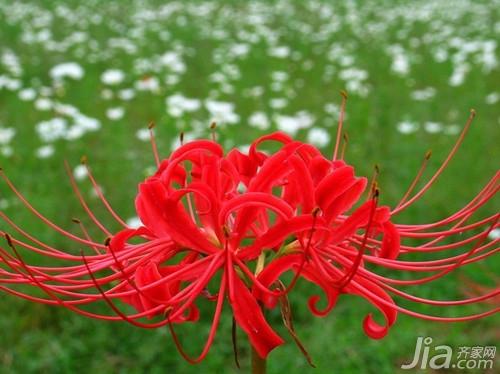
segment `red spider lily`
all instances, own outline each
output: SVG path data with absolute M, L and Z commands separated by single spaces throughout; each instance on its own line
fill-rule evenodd
M 0 248 L 0 290 L 32 301 L 61 306 L 86 316 L 107 320 L 123 320 L 140 327 L 153 328 L 168 325 L 180 352 L 191 362 L 199 362 L 207 355 L 216 333 L 224 302 L 229 302 L 234 320 L 247 335 L 255 351 L 264 359 L 272 349 L 284 342 L 266 321 L 261 306 L 286 308 L 286 298 L 301 277 L 323 289 L 327 302 L 323 309 L 318 308 L 319 296 L 311 296 L 308 305 L 313 315 L 324 316 L 331 311 L 342 294 L 357 294 L 373 304 L 384 316 L 385 323 L 380 325 L 369 314 L 362 323 L 366 334 L 375 339 L 384 337 L 400 312 L 421 318 L 438 321 L 462 321 L 475 319 L 499 312 L 499 307 L 480 313 L 461 317 L 442 317 L 423 314 L 397 305 L 393 298 L 398 297 L 417 303 L 443 307 L 477 303 L 494 298 L 500 291 L 495 289 L 464 300 L 442 301 L 425 299 L 402 291 L 400 287 L 424 284 L 440 278 L 460 267 L 480 261 L 498 252 L 498 239 L 487 241 L 488 233 L 498 225 L 498 214 L 471 222 L 471 217 L 495 195 L 499 188 L 500 172 L 464 207 L 445 219 L 427 224 L 414 225 L 394 223 L 394 217 L 419 199 L 442 172 L 459 147 L 471 123 L 472 115 L 446 160 L 420 191 L 413 192 L 423 172 L 424 165 L 401 201 L 394 209 L 379 205 L 379 193 L 375 183 L 355 176 L 353 168 L 337 158 L 342 129 L 342 116 L 339 125 L 333 160 L 326 158 L 314 146 L 294 140 L 282 133 L 269 134 L 254 141 L 247 155 L 235 149 L 226 154 L 216 141 L 198 140 L 183 145 L 161 163 L 152 137 L 153 148 L 158 167 L 157 173 L 140 184 L 135 207 L 144 226 L 137 229 L 129 228 L 115 212 L 103 195 L 89 168 L 88 176 L 105 208 L 124 229 L 113 234 L 95 216 L 86 203 L 70 173 L 70 180 L 79 201 L 90 218 L 108 239 L 104 245 L 92 240 L 84 226 L 76 220 L 84 234 L 82 238 L 57 226 L 31 206 L 5 175 L 1 174 L 9 188 L 31 212 L 51 228 L 82 247 L 87 247 L 93 254 L 77 254 L 52 247 L 26 232 L 1 211 L 0 216 L 19 236 L 15 237 L 3 232 L 11 251 Z M 197 358 L 189 358 L 180 347 L 173 325 L 198 320 L 200 313 L 197 304 L 203 300 L 216 304 L 207 343 Z M 30 265 L 22 258 L 18 248 L 57 260 L 57 266 Z M 380 268 L 423 275 L 414 280 L 391 278 L 379 274 Z M 106 302 L 114 314 L 100 314 L 87 310 L 86 306 L 97 302 Z M 260 144 L 267 141 L 278 142 L 282 147 L 270 155 L 259 150 Z M 443 258 L 417 261 L 406 254 L 443 253 Z M 284 311 L 284 322 L 296 342 L 289 311 Z M 119 307 L 118 301 L 131 305 L 136 311 L 129 314 Z M 281 282 L 286 271 L 295 273 L 287 287 Z M 462 254 L 449 254 L 457 248 L 468 248 Z M 419 245 L 405 243 L 409 239 L 422 241 Z M 40 293 L 26 292 L 26 284 Z M 369 193 L 365 201 L 360 201 L 366 189 Z

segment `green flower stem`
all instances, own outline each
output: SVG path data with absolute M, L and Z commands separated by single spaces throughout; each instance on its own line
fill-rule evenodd
M 266 359 L 262 359 L 252 346 L 251 358 L 252 368 L 252 374 L 265 374 L 266 372 Z

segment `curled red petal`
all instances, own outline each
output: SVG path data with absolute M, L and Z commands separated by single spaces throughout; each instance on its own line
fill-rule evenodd
M 239 257 L 242 259 L 249 260 L 258 256 L 263 249 L 268 248 L 273 248 L 281 244 L 284 240 L 292 235 L 296 235 L 305 231 L 309 231 L 314 229 L 315 233 L 321 235 L 326 238 L 330 232 L 330 230 L 325 224 L 321 217 L 315 217 L 312 215 L 301 215 L 281 222 L 275 225 L 262 235 L 258 237 L 256 241 L 250 246 L 242 248 Z
M 222 206 L 219 217 L 219 222 L 222 226 L 227 219 L 228 215 L 237 210 L 248 207 L 259 207 L 271 209 L 280 215 L 282 219 L 286 219 L 292 217 L 294 213 L 292 207 L 283 200 L 275 196 L 269 194 L 258 192 L 249 192 L 242 195 L 237 196 L 228 201 Z M 256 213 L 261 209 L 252 210 Z M 248 214 L 248 209 L 243 213 Z
M 335 244 L 354 234 L 358 228 L 366 224 L 368 220 L 370 211 L 372 206 L 375 202 L 373 200 L 365 203 L 360 207 L 338 227 L 335 230 L 331 238 L 330 238 L 332 243 Z
M 345 166 L 335 170 L 329 174 L 317 185 L 315 193 L 315 198 L 319 206 L 324 209 L 330 205 L 332 201 L 350 188 L 356 181 L 354 174 L 354 169 L 350 166 Z
M 230 301 L 232 307 L 235 320 L 247 335 L 251 344 L 261 358 L 266 358 L 269 352 L 278 346 L 284 343 L 284 340 L 274 332 L 265 319 L 261 308 L 254 297 L 239 277 L 235 276 L 231 285 L 233 289 L 233 297 Z
M 400 249 L 400 235 L 395 225 L 388 221 L 383 224 L 383 229 L 384 235 L 383 237 L 381 250 L 379 256 L 383 258 L 394 259 L 398 257 Z
M 303 260 L 303 256 L 299 254 L 294 254 L 281 257 L 269 263 L 258 276 L 260 283 L 266 287 L 268 287 L 274 283 L 285 272 L 299 266 Z M 272 295 L 259 289 L 258 287 L 254 286 L 252 291 L 256 298 L 262 302 L 267 308 L 272 309 L 277 305 L 278 297 Z
M 361 195 L 366 188 L 367 182 L 366 178 L 359 178 L 350 187 L 341 194 L 334 199 L 329 205 L 324 208 L 324 216 L 329 222 L 334 220 L 341 214 L 351 209 L 354 204 L 358 201 Z
M 164 206 L 167 196 L 167 191 L 163 183 L 155 180 L 155 181 L 146 182 L 139 185 L 139 193 L 136 199 L 136 210 L 140 219 L 147 228 L 157 237 L 168 237 L 168 227 L 164 224 L 167 218 Z
M 291 137 L 286 134 L 282 132 L 276 132 L 262 136 L 257 139 L 250 145 L 249 154 L 250 158 L 254 159 L 258 158 L 257 153 L 257 147 L 262 143 L 266 141 L 276 141 L 285 144 L 292 142 L 293 140 Z
M 116 251 L 120 251 L 124 249 L 126 242 L 133 237 L 140 236 L 150 236 L 151 234 L 148 229 L 144 227 L 141 227 L 137 229 L 125 229 L 121 231 L 112 237 L 109 244 L 112 250 L 116 252 Z
M 172 153 L 169 159 L 174 160 L 178 158 L 184 157 L 185 154 L 190 152 L 194 150 L 197 150 L 210 153 L 220 157 L 222 157 L 223 153 L 222 147 L 218 144 L 212 141 L 206 140 L 196 140 L 188 143 L 180 147 Z
M 372 282 L 356 275 L 352 281 L 353 285 L 348 286 L 346 289 L 347 292 L 359 295 L 363 297 L 369 301 L 380 310 L 385 320 L 385 324 L 381 325 L 374 320 L 371 313 L 366 316 L 363 322 L 363 329 L 368 336 L 374 339 L 380 339 L 386 336 L 390 327 L 396 322 L 397 314 L 396 305 L 393 300 L 383 289 Z M 382 303 L 378 298 L 385 300 Z M 378 297 L 372 297 L 373 293 Z
M 289 185 L 294 187 L 295 196 L 291 195 L 296 199 L 298 203 L 302 203 L 302 213 L 310 213 L 315 206 L 314 187 L 313 181 L 306 164 L 300 157 L 293 155 L 288 160 L 295 171 L 290 176 L 294 183 Z M 283 198 L 287 201 L 287 197 Z M 288 191 L 285 188 L 285 193 Z

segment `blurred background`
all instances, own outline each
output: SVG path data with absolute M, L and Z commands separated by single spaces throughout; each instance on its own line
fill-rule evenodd
M 112 221 L 102 212 L 79 160 L 85 154 L 101 186 L 116 210 L 133 225 L 137 223 L 133 202 L 137 184 L 155 169 L 146 125 L 154 120 L 160 153 L 167 157 L 183 131 L 186 139 L 209 137 L 209 123 L 217 121 L 217 135 L 224 147 L 245 149 L 255 137 L 278 129 L 312 143 L 331 156 L 342 90 L 349 92 L 345 126 L 349 136 L 346 160 L 355 166 L 358 175 L 370 176 L 376 163 L 380 166 L 381 203 L 394 206 L 407 188 L 429 148 L 433 153 L 427 177 L 436 169 L 454 143 L 472 107 L 479 113 L 458 155 L 433 188 L 415 207 L 397 217 L 397 222 L 425 223 L 449 215 L 474 196 L 498 168 L 500 129 L 500 73 L 499 66 L 500 0 L 398 1 L 255 0 L 249 1 L 64 0 L 24 1 L 0 0 L 0 165 L 38 209 L 66 229 L 78 232 L 70 218 L 85 218 L 71 191 L 63 163 L 67 159 L 85 196 L 102 219 Z M 167 329 L 141 330 L 125 324 L 89 320 L 62 309 L 36 305 L 1 293 L 0 298 L 0 373 L 223 373 L 238 372 L 233 362 L 230 318 L 227 312 L 208 359 L 198 366 L 189 366 L 177 353 Z M 316 291 L 303 283 L 291 299 L 297 330 L 318 368 L 313 371 L 291 340 L 270 355 L 269 373 L 383 373 L 404 372 L 399 366 L 412 360 L 417 336 L 431 336 L 437 344 L 447 344 L 458 350 L 458 346 L 495 345 L 500 339 L 498 315 L 481 321 L 449 325 L 421 321 L 402 315 L 385 340 L 372 341 L 363 334 L 362 319 L 374 309 L 366 301 L 350 296 L 342 297 L 335 310 L 326 319 L 313 318 L 307 308 L 307 296 Z M 411 290 L 420 296 L 447 299 L 464 298 L 468 290 L 464 278 L 494 286 L 489 273 L 500 265 L 497 255 L 485 265 L 468 268 L 434 285 Z M 0 209 L 28 231 L 57 247 L 79 250 L 37 222 L 1 183 Z M 211 321 L 206 319 L 181 331 L 182 340 L 191 353 L 200 350 Z M 488 308 L 488 304 L 448 311 L 448 315 L 470 314 Z M 249 350 L 241 338 L 242 372 L 247 370 Z M 497 199 L 482 212 L 490 215 L 499 208 Z M 419 308 L 421 312 L 444 314 L 440 309 Z M 279 316 L 270 316 L 274 326 L 279 325 Z

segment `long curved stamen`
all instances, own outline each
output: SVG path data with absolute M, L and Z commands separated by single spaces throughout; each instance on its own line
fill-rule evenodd
M 83 223 L 78 219 L 73 217 L 72 222 L 78 225 L 84 236 L 87 241 L 93 242 L 93 240 L 90 236 L 89 232 L 88 231 L 85 227 Z M 104 254 L 103 252 L 99 250 L 96 246 L 90 246 L 94 251 L 96 254 L 100 255 Z
M 9 245 L 14 252 L 24 270 L 28 273 L 28 275 L 32 280 L 42 291 L 46 293 L 59 305 L 69 309 L 74 312 L 88 317 L 99 319 L 115 320 L 124 319 L 121 314 L 119 319 L 103 315 L 93 313 L 77 308 L 56 296 L 48 287 L 37 280 L 33 275 L 31 271 L 17 251 L 11 240 L 9 236 L 7 236 L 7 240 Z M 158 327 L 162 324 L 153 324 L 151 325 L 143 325 L 140 327 Z M 131 317 L 125 316 L 128 319 L 133 320 Z M 92 272 L 88 273 L 92 276 Z M 99 287 L 97 283 L 94 283 Z M 37 299 L 33 297 L 33 300 Z M 140 323 L 133 321 L 138 324 Z
M 343 136 L 342 147 L 341 149 L 340 160 L 344 160 L 345 155 L 347 148 L 349 139 L 348 134 L 346 131 L 344 131 Z
M 12 221 L 2 212 L 0 210 L 0 217 L 10 226 L 22 236 L 44 249 L 44 250 L 33 246 L 12 237 L 11 238 L 15 243 L 17 245 L 21 246 L 34 252 L 56 258 L 68 260 L 80 261 L 79 256 L 75 256 L 71 255 L 64 251 L 55 248 L 50 246 L 29 234 L 18 226 Z M 104 245 L 90 241 L 88 246 L 97 247 L 95 248 L 104 249 L 105 247 Z M 5 237 L 6 233 L 0 230 L 0 236 Z
M 91 183 L 96 194 L 104 206 L 114 219 L 124 228 L 128 227 L 124 220 L 116 213 L 107 200 L 102 192 L 101 188 L 94 177 L 90 167 L 88 164 L 86 157 L 83 157 L 81 161 L 82 165 L 85 167 L 87 175 Z
M 360 265 L 365 252 L 367 243 L 367 239 L 370 234 L 371 227 L 373 223 L 375 213 L 378 203 L 379 194 L 379 190 L 375 189 L 373 193 L 373 202 L 370 210 L 368 222 L 365 230 L 365 234 L 356 258 L 349 272 L 340 281 L 340 285 L 336 286 L 339 290 L 343 290 L 351 281 L 354 277 Z
M 210 124 L 211 136 L 211 138 L 213 142 L 216 142 L 216 131 L 217 125 L 215 121 Z
M 373 193 L 377 188 L 378 184 L 378 180 L 380 173 L 380 169 L 378 164 L 373 165 L 373 171 L 368 184 L 369 187 L 366 200 L 367 201 L 371 200 L 373 197 Z
M 67 174 L 71 184 L 71 186 L 81 205 L 87 214 L 97 227 L 107 235 L 110 236 L 111 232 L 96 218 L 94 214 L 88 206 L 79 189 L 75 180 L 72 172 L 66 160 L 64 164 Z
M 291 291 L 297 282 L 299 277 L 300 276 L 309 257 L 312 240 L 315 230 L 316 226 L 317 218 L 320 212 L 320 208 L 316 208 L 312 210 L 313 221 L 311 227 L 308 234 L 307 243 L 304 249 L 304 251 L 300 265 L 288 287 L 285 290 L 285 295 Z
M 93 273 L 88 265 L 89 265 L 86 259 L 84 254 L 82 252 L 82 258 L 90 276 L 95 286 L 101 294 L 104 300 L 113 311 L 120 317 L 125 321 L 137 327 L 148 328 L 154 328 L 158 327 L 163 326 L 168 323 L 167 319 L 157 323 L 147 324 L 139 322 L 132 318 L 128 316 L 119 309 L 104 291 L 98 283 Z
M 406 202 L 392 211 L 392 215 L 395 215 L 400 212 L 420 198 L 430 187 L 440 175 L 447 166 L 453 157 L 464 140 L 465 136 L 469 129 L 476 114 L 475 110 L 471 108 L 470 114 L 464 128 L 458 138 L 455 144 L 446 158 L 438 169 L 435 173 L 424 186 L 424 187 L 411 198 Z
M 87 240 L 78 237 L 66 231 L 52 222 L 36 210 L 27 200 L 16 188 L 10 180 L 0 168 L 0 177 L 2 177 L 9 187 L 23 204 L 27 208 L 38 218 L 44 223 L 51 228 L 70 239 L 76 242 L 87 245 L 96 245 L 97 243 L 88 242 Z
M 208 338 L 206 342 L 202 351 L 198 357 L 194 358 L 189 357 L 185 352 L 182 347 L 171 322 L 168 325 L 177 349 L 185 360 L 193 364 L 201 362 L 207 355 L 215 337 L 221 314 L 225 296 L 226 292 L 227 282 L 227 276 L 225 272 L 224 272 L 222 277 L 221 284 L 218 295 L 216 307 L 209 334 Z
M 417 233 L 421 231 L 426 231 L 448 225 L 459 220 L 466 220 L 493 198 L 500 189 L 500 185 L 496 185 L 500 177 L 500 171 L 483 189 L 480 193 L 465 206 L 453 214 L 446 218 L 432 223 L 426 224 L 409 225 L 407 224 L 395 224 L 402 236 L 410 235 L 413 233 Z M 484 220 L 477 222 L 480 224 L 479 222 L 486 222 Z M 427 237 L 432 237 L 432 232 L 429 236 Z M 442 233 L 446 233 L 445 229 Z
M 284 294 L 279 299 L 282 318 L 284 325 L 297 346 L 301 352 L 308 362 L 311 367 L 316 368 L 315 364 L 314 364 L 310 355 L 307 350 L 302 343 L 296 333 L 293 323 L 292 312 L 290 303 L 286 295 L 285 290 L 285 286 L 279 279 L 276 283 L 278 289 Z
M 337 156 L 342 136 L 342 129 L 344 120 L 346 103 L 347 99 L 347 94 L 344 90 L 340 92 L 342 99 L 340 110 L 337 132 L 333 156 L 332 160 L 335 161 L 337 160 Z
M 159 156 L 156 142 L 154 132 L 155 123 L 151 122 L 148 126 L 148 128 L 150 136 L 150 140 L 153 153 L 156 165 L 158 168 L 160 165 L 160 158 Z
M 408 198 L 413 191 L 417 184 L 421 178 L 428 164 L 430 158 L 432 154 L 430 150 L 425 154 L 424 159 L 417 173 L 409 187 L 395 208 L 399 208 Z

